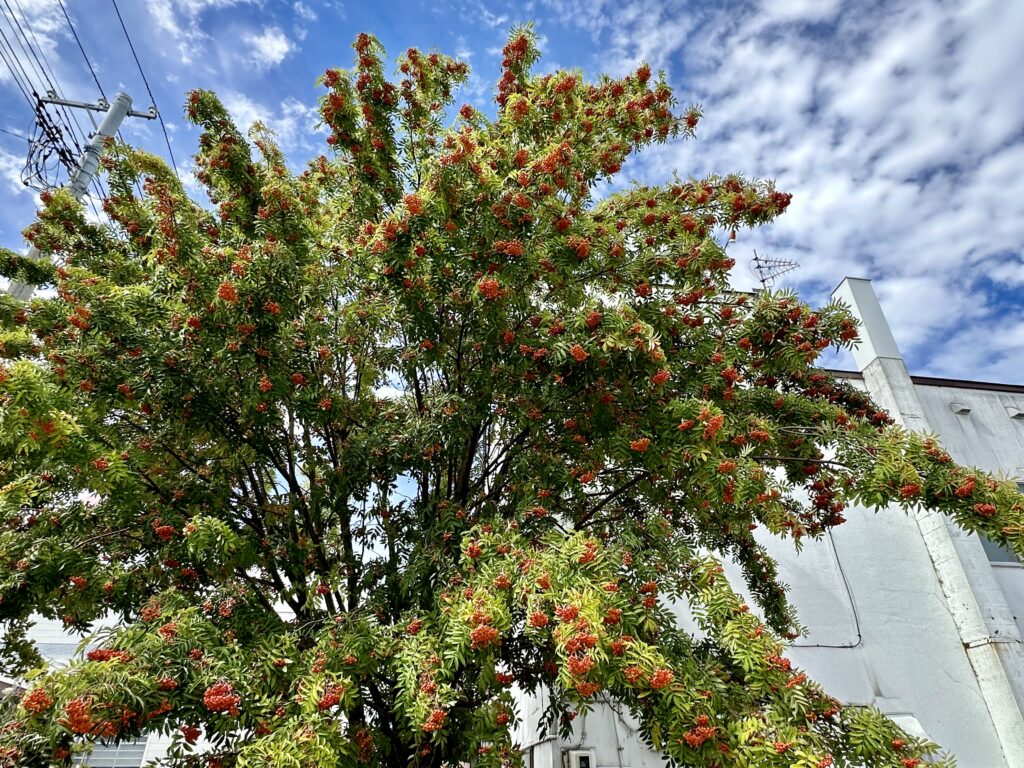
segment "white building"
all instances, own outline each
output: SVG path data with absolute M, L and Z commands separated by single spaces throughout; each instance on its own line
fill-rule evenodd
M 1010 553 L 959 530 L 934 513 L 874 512 L 853 508 L 845 513 L 849 521 L 820 542 L 809 542 L 798 555 L 789 542 L 765 541 L 779 561 L 782 579 L 793 586 L 792 598 L 810 635 L 797 641 L 787 655 L 836 697 L 851 705 L 875 705 L 911 731 L 926 735 L 954 754 L 963 768 L 1024 768 L 1024 566 Z M 1024 387 L 910 376 L 868 280 L 845 279 L 835 293 L 862 320 L 862 342 L 853 355 L 859 372 L 839 374 L 861 384 L 879 404 L 909 428 L 936 433 L 956 462 L 1024 480 Z M 541 734 L 538 725 L 543 699 L 524 699 L 518 736 L 530 768 L 653 768 L 663 761 L 642 745 L 628 716 L 603 705 L 576 723 L 572 740 Z M 159 756 L 167 743 L 154 737 L 149 743 L 97 749 L 89 764 L 98 768 L 129 768 Z M 69 659 L 78 641 L 67 637 L 56 624 L 37 627 L 36 638 L 44 654 L 56 660 Z
M 787 655 L 834 696 L 849 704 L 877 706 L 909 731 L 933 739 L 956 757 L 961 768 L 1023 768 L 1024 760 L 1024 565 L 1012 554 L 957 528 L 936 513 L 874 512 L 853 507 L 844 514 L 849 521 L 818 542 L 808 542 L 799 554 L 788 541 L 766 540 L 809 636 L 798 639 Z M 874 400 L 907 428 L 936 434 L 956 462 L 1024 481 L 1024 387 L 910 376 L 869 281 L 846 278 L 834 293 L 862 321 L 861 342 L 853 355 L 859 371 L 838 373 L 867 390 Z M 604 705 L 575 722 L 572 740 L 537 735 L 542 700 L 526 700 L 519 735 L 530 768 L 653 768 L 663 761 L 642 745 L 628 716 Z

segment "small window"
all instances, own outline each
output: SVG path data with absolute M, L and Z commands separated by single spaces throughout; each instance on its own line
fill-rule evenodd
M 1008 548 L 1000 545 L 993 541 L 983 534 L 980 534 L 981 542 L 991 563 L 1008 563 L 1021 564 L 1021 559 L 1017 554 Z
M 78 757 L 73 761 L 77 765 L 90 768 L 137 768 L 142 765 L 146 744 L 146 740 L 139 740 L 113 745 L 95 744 L 91 755 Z
M 1021 557 L 1008 547 L 1002 546 L 992 541 L 985 535 L 981 533 L 980 538 L 989 560 L 992 563 L 1022 564 Z M 1024 482 L 1019 481 L 1017 484 L 1018 489 L 1024 494 Z

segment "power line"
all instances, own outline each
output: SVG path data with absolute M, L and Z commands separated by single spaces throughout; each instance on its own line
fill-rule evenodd
M 8 0 L 3 0 L 11 17 L 12 22 L 17 25 L 19 30 L 27 43 L 33 57 L 49 88 L 63 98 L 58 79 L 48 61 L 44 50 L 37 37 L 19 0 L 13 0 L 21 18 L 20 23 L 10 6 Z M 76 125 L 83 141 L 87 141 L 87 136 L 76 116 L 71 113 L 67 107 L 61 106 L 60 111 L 64 116 L 64 123 L 73 136 Z M 34 42 L 34 49 L 21 27 L 21 22 L 23 22 Z M 38 57 L 34 51 L 38 49 Z M 76 143 L 76 148 L 80 150 Z
M 56 173 L 59 166 L 63 166 L 69 174 L 73 174 L 76 163 L 75 158 L 67 146 L 67 141 L 61 128 L 52 121 L 42 102 L 37 102 L 34 112 L 35 116 L 35 126 L 22 175 L 22 182 L 27 186 L 40 190 L 57 185 Z
M 831 530 L 826 530 L 831 546 L 831 550 L 842 581 L 853 616 L 856 637 L 856 641 L 837 644 L 804 644 L 792 643 L 790 647 L 803 648 L 820 648 L 843 649 L 855 648 L 863 644 L 863 637 L 859 613 L 850 584 L 837 551 L 834 538 Z
M 63 0 L 57 0 L 60 6 L 64 16 L 71 30 L 78 47 L 84 58 L 95 83 L 101 95 L 106 100 L 105 94 L 94 69 L 86 53 L 84 48 L 64 5 Z
M 152 104 L 156 107 L 156 100 L 152 90 L 149 84 L 123 19 L 116 0 L 111 0 L 117 16 L 129 46 L 132 54 L 150 98 Z M 177 177 L 178 171 L 168 133 L 161 112 L 157 108 L 157 116 L 159 120 L 174 171 Z
M 17 73 L 3 46 L 0 44 L 0 60 L 2 58 L 10 73 L 12 80 L 21 92 L 29 106 L 30 110 L 35 111 L 35 102 L 25 89 L 20 79 L 18 78 Z
M 29 142 L 32 140 L 28 137 L 2 128 L 0 128 L 0 133 L 6 134 L 24 141 Z
M 2 27 L 0 27 L 0 38 L 6 47 L 5 62 L 13 77 L 33 110 L 35 106 L 34 99 L 27 94 L 31 93 L 36 96 L 35 88 L 32 85 L 31 79 L 27 74 L 19 59 L 13 46 L 8 39 Z M 18 75 L 19 70 L 23 79 L 19 80 Z
M 14 0 L 23 20 L 36 44 L 45 66 L 52 78 L 45 75 L 49 88 L 60 98 L 64 97 L 55 75 L 46 58 L 45 53 L 37 38 L 19 1 Z M 85 62 L 102 97 L 106 100 L 105 93 L 82 43 L 62 1 L 58 0 L 61 9 Z M 71 112 L 67 106 L 61 105 L 60 109 L 65 116 L 65 123 L 74 137 L 74 129 L 76 126 L 84 144 L 88 142 L 90 134 L 82 126 L 77 114 Z M 97 195 L 101 198 L 108 197 L 107 193 L 99 179 L 94 177 L 92 184 Z M 76 151 L 81 154 L 82 148 L 75 137 L 74 139 Z M 14 15 L 7 0 L 3 0 L 13 19 Z M 90 203 L 99 218 L 96 207 L 90 196 Z
M 45 71 L 43 71 L 38 57 L 30 45 L 26 48 L 23 39 L 27 42 L 27 38 L 18 19 L 7 0 L 3 0 L 5 6 L 10 19 L 12 35 L 25 55 L 27 60 L 34 60 L 35 64 L 35 71 L 40 74 L 39 82 L 41 83 L 48 81 Z
M 35 64 L 33 75 L 38 77 L 38 81 L 41 87 L 45 86 L 52 90 L 56 88 L 53 80 L 49 77 L 25 32 L 18 17 L 14 12 L 8 0 L 3 0 L 9 20 L 12 37 L 18 44 L 30 68 Z M 62 123 L 73 143 L 76 151 L 81 151 L 75 131 L 75 124 L 84 140 L 85 135 L 77 121 L 73 124 L 73 119 L 65 107 L 63 111 L 64 117 L 61 122 L 59 115 L 61 110 L 58 110 L 58 121 Z M 33 110 L 38 115 L 40 110 L 39 97 L 32 83 L 32 79 L 18 60 L 19 67 L 26 78 L 28 87 L 35 99 Z M 17 60 L 17 54 L 10 41 L 3 35 L 13 57 Z M 69 164 L 65 162 L 70 174 L 74 163 Z M 45 174 L 33 174 L 42 179 Z M 45 167 L 45 157 L 43 165 L 38 167 Z M 24 13 L 22 9 L 22 16 L 24 19 Z M 29 165 L 33 165 L 30 160 Z
M 43 114 L 39 97 L 33 82 L 33 77 L 29 75 L 18 56 L 13 44 L 0 26 L 0 37 L 6 45 L 8 55 L 16 65 L 24 81 L 23 93 L 30 91 L 33 98 L 29 98 L 30 106 L 43 128 L 43 134 L 51 141 L 64 141 L 63 131 L 58 127 L 53 125 Z M 35 70 L 33 74 L 38 76 L 40 86 L 47 84 L 52 88 L 53 84 L 48 78 L 30 44 L 27 48 L 25 44 L 28 39 L 17 18 L 7 0 L 2 0 L 10 17 L 11 36 L 18 44 L 31 69 L 33 58 L 35 62 Z M 44 151 L 42 161 L 36 164 L 39 169 L 44 168 L 47 160 L 54 151 L 68 165 L 62 153 L 54 146 L 52 150 Z M 76 148 L 79 148 L 73 128 L 66 119 L 63 125 L 69 132 Z M 33 165 L 31 158 L 32 152 L 30 148 L 29 166 Z M 34 174 L 42 179 L 43 174 Z
M 49 73 L 51 79 L 56 80 L 56 77 L 46 58 L 44 48 L 39 42 L 25 12 L 20 4 L 19 0 L 14 0 L 15 4 L 21 17 L 29 31 L 42 59 L 44 65 Z M 4 0 L 6 5 L 8 0 Z M 8 4 L 8 9 L 10 12 L 10 7 Z

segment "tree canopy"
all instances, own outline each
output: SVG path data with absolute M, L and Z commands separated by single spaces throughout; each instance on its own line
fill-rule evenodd
M 37 263 L 5 250 L 0 272 L 50 288 L 30 301 L 0 300 L 0 614 L 4 673 L 21 676 L 40 663 L 25 633 L 33 614 L 62 619 L 69 631 L 111 620 L 82 658 L 36 675 L 0 722 L 0 765 L 65 765 L 91 741 L 125 740 L 154 730 L 175 735 L 167 764 L 181 766 L 510 765 L 522 760 L 509 732 L 517 717 L 513 691 L 549 690 L 548 725 L 554 732 L 608 696 L 636 715 L 645 741 L 680 765 L 914 766 L 937 748 L 905 734 L 875 710 L 842 706 L 785 659 L 785 639 L 801 629 L 755 528 L 800 542 L 840 525 L 846 505 L 934 507 L 1023 554 L 1024 507 L 1015 487 L 955 464 L 934 440 L 901 430 L 860 391 L 814 366 L 822 350 L 855 342 L 856 324 L 841 305 L 812 309 L 787 292 L 738 293 L 729 288 L 728 232 L 771 222 L 791 201 L 770 182 L 728 175 L 606 190 L 628 157 L 651 144 L 693 135 L 701 110 L 678 108 L 667 82 L 644 65 L 624 78 L 531 73 L 538 54 L 531 29 L 520 28 L 505 45 L 495 119 L 453 100 L 468 67 L 446 55 L 407 50 L 391 80 L 377 39 L 359 35 L 353 70 L 327 69 L 320 106 L 328 149 L 296 175 L 265 128 L 243 137 L 213 92 L 194 91 L 187 98 L 187 118 L 203 129 L 194 174 L 213 202 L 198 204 L 159 159 L 116 142 L 106 148 L 109 225 L 92 222 L 65 190 L 50 192 L 25 236 L 49 258 Z M 673 604 L 687 604 L 700 624 L 696 634 L 680 630 Z M 732 585 L 722 571 L 725 558 L 740 565 L 744 585 Z

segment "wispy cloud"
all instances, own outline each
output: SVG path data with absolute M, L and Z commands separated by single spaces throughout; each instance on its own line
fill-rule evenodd
M 245 132 L 255 123 L 260 123 L 274 132 L 283 151 L 297 155 L 294 159 L 299 160 L 304 155 L 309 155 L 316 147 L 321 137 L 316 133 L 316 126 L 320 119 L 317 109 L 309 104 L 305 104 L 294 98 L 285 99 L 275 106 L 269 106 L 240 93 L 229 91 L 222 98 L 225 107 L 231 115 L 239 129 Z
M 783 278 L 813 301 L 822 301 L 846 273 L 872 277 L 914 372 L 1019 381 L 1024 330 L 1024 103 L 1011 89 L 1024 65 L 1024 3 L 1001 0 L 738 0 L 725 4 L 691 0 L 538 0 L 525 4 L 454 0 L 423 16 L 418 4 L 398 0 L 385 8 L 364 4 L 358 11 L 359 26 L 382 35 L 395 50 L 434 44 L 472 59 L 476 71 L 459 97 L 488 112 L 504 34 L 512 22 L 533 18 L 544 39 L 541 71 L 564 65 L 623 75 L 643 60 L 667 72 L 680 100 L 702 102 L 706 113 L 696 140 L 660 146 L 627 161 L 623 174 L 649 183 L 667 179 L 674 168 L 684 175 L 735 171 L 772 178 L 796 196 L 788 213 L 766 229 L 743 233 L 731 251 L 739 260 L 734 279 L 741 288 L 755 283 L 744 262 L 753 253 L 797 260 L 802 269 Z M 184 88 L 205 87 L 221 93 L 243 129 L 256 119 L 268 125 L 297 162 L 322 149 L 313 128 L 318 119 L 312 103 L 311 68 L 336 64 L 353 31 L 338 31 L 343 5 L 335 0 L 142 0 L 120 4 L 173 136 L 180 166 L 196 140 L 192 127 L 175 121 Z M 108 35 L 109 0 L 78 0 L 66 4 L 107 92 L 123 87 L 144 107 L 143 89 L 123 41 Z M 95 88 L 55 0 L 19 0 L 25 17 L 64 90 L 74 98 L 91 99 Z M 18 231 L 32 219 L 34 202 L 17 179 L 25 143 L 0 135 L 0 225 L 3 245 L 19 247 Z M 31 121 L 32 109 L 0 66 L 0 125 L 25 130 Z M 155 125 L 134 119 L 125 122 L 124 135 L 155 152 L 164 152 L 162 134 Z M 395 21 L 395 14 L 420 14 L 415 36 Z
M 21 180 L 21 171 L 25 164 L 25 159 L 23 155 L 19 156 L 4 149 L 0 148 L 0 179 L 3 183 L 4 194 L 19 194 L 30 195 L 31 193 L 23 184 Z
M 307 21 L 315 21 L 318 17 L 317 13 L 305 3 L 300 1 L 293 3 L 293 9 L 296 15 L 301 19 Z
M 170 36 L 176 45 L 181 59 L 185 63 L 190 63 L 201 51 L 203 44 L 208 38 L 201 25 L 202 16 L 207 12 L 214 10 L 223 10 L 237 6 L 251 4 L 260 0 L 145 0 L 146 6 L 153 20 L 161 31 Z
M 296 46 L 279 27 L 266 27 L 259 33 L 246 33 L 242 38 L 244 44 L 248 47 L 247 60 L 261 70 L 267 70 L 280 64 L 290 54 L 296 50 Z
M 1024 62 L 1019 33 L 1024 27 L 1024 4 L 984 0 L 968 5 L 929 0 L 909 0 L 900 3 L 770 2 L 682 16 L 651 0 L 627 6 L 605 6 L 587 18 L 575 17 L 571 0 L 554 0 L 555 8 L 608 46 L 600 62 L 622 72 L 643 58 L 668 69 L 680 96 L 701 101 L 707 110 L 697 141 L 674 143 L 641 155 L 625 171 L 654 182 L 673 169 L 696 175 L 733 171 L 774 178 L 795 197 L 790 211 L 767 229 L 741 234 L 735 254 L 759 253 L 798 260 L 803 269 L 784 278 L 818 301 L 846 274 L 872 277 L 913 370 L 959 376 L 1019 380 L 1022 371 L 1014 334 L 996 342 L 997 327 L 1024 324 L 1024 289 L 1009 264 L 1020 265 L 1024 234 L 1024 101 L 1007 98 L 1006 88 Z M 939 351 L 951 338 L 980 345 L 964 356 Z M 735 279 L 742 286 L 752 286 L 754 278 L 738 266 Z M 1017 301 L 1007 301 L 1007 291 L 1016 291 Z
M 483 4 L 479 3 L 477 7 L 479 19 L 489 28 L 498 28 L 505 27 L 509 22 L 509 18 L 507 14 L 496 14 L 491 11 Z

